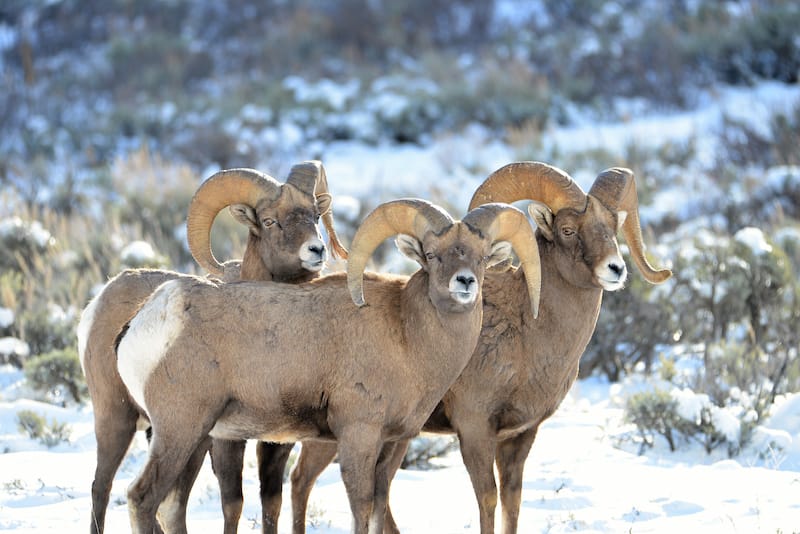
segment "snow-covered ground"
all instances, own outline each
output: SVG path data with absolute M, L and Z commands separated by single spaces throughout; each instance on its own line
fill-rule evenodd
M 578 382 L 555 415 L 542 425 L 526 467 L 519 532 L 636 532 L 777 533 L 800 532 L 800 395 L 787 396 L 777 403 L 763 429 L 779 447 L 746 450 L 734 459 L 718 455 L 708 456 L 701 447 L 684 445 L 673 454 L 660 444 L 639 457 L 636 445 L 623 439 L 631 431 L 623 423 L 620 387 L 593 380 Z M 8 367 L 0 367 L 0 529 L 17 533 L 86 532 L 89 526 L 90 492 L 95 462 L 92 405 L 68 409 L 33 401 L 22 385 L 22 374 Z M 517 158 L 512 150 L 476 127 L 425 146 L 367 146 L 352 142 L 326 146 L 323 155 L 338 216 L 353 220 L 358 216 L 361 201 L 376 203 L 410 193 L 463 209 L 478 182 L 470 168 L 494 169 Z M 718 125 L 721 115 L 745 112 L 754 125 L 765 125 L 768 113 L 796 104 L 800 98 L 800 87 L 765 85 L 745 94 L 738 90 L 722 90 L 698 112 L 636 119 L 624 124 L 585 123 L 543 134 L 543 153 L 558 145 L 560 152 L 602 146 L 614 151 L 633 139 L 655 144 L 693 135 L 702 141 Z M 457 451 L 441 460 L 441 470 L 400 472 L 393 483 L 391 501 L 397 522 L 404 532 L 423 533 L 478 532 L 476 500 Z M 308 520 L 310 532 L 343 533 L 350 531 L 350 513 L 337 465 L 331 465 L 319 480 L 312 496 Z M 219 532 L 223 526 L 216 481 L 206 464 L 192 493 L 188 523 L 191 532 Z M 129 531 L 125 492 L 146 458 L 144 439 L 140 434 L 117 475 L 106 524 L 108 533 Z M 22 435 L 17 428 L 17 412 L 29 409 L 71 426 L 71 441 L 50 449 Z M 259 509 L 253 450 L 248 448 L 244 510 L 240 531 L 259 530 Z M 286 498 L 279 531 L 290 532 L 290 508 Z M 575 174 L 576 180 L 586 187 L 594 175 Z M 659 210 L 680 209 L 678 205 L 660 205 Z M 701 155 L 715 147 L 702 143 Z M 705 191 L 708 184 L 694 184 L 695 188 Z
M 800 531 L 800 397 L 788 398 L 773 417 L 796 446 L 766 459 L 744 453 L 735 460 L 707 456 L 698 446 L 673 453 L 657 448 L 643 457 L 616 445 L 623 428 L 621 410 L 614 400 L 613 387 L 598 380 L 578 381 L 555 415 L 542 425 L 525 469 L 519 532 L 675 533 L 680 532 L 731 533 L 787 533 Z M 91 484 L 95 461 L 91 408 L 61 409 L 30 401 L 0 402 L 0 447 L 11 451 L 0 455 L 0 529 L 21 533 L 83 533 L 88 529 Z M 425 471 L 399 471 L 392 487 L 391 503 L 401 531 L 412 533 L 478 533 L 477 508 L 469 479 L 457 451 L 439 460 L 440 469 Z M 308 532 L 343 534 L 350 531 L 349 507 L 336 463 L 322 474 L 311 496 L 308 519 Z M 222 518 L 216 482 L 207 460 L 191 496 L 188 524 L 191 532 L 221 532 Z M 48 449 L 16 433 L 15 414 L 20 408 L 41 411 L 73 426 L 72 443 Z M 107 532 L 125 532 L 130 530 L 124 493 L 147 457 L 141 432 L 115 480 L 107 520 Z M 248 446 L 245 477 L 245 507 L 239 531 L 261 530 L 254 447 Z M 287 483 L 279 530 L 291 532 Z M 14 381 L 20 376 L 5 368 L 4 381 Z

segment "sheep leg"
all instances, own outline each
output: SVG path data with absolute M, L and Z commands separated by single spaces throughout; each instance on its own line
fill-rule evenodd
M 502 534 L 516 534 L 517 530 L 521 501 L 522 481 L 525 462 L 536 436 L 537 428 L 532 428 L 510 439 L 498 443 L 496 462 L 498 470 L 502 516 Z
M 381 508 L 385 509 L 384 518 L 382 529 L 383 534 L 399 534 L 399 530 L 393 518 L 389 504 L 389 495 L 391 482 L 402 463 L 410 440 L 404 440 L 392 443 L 390 447 L 384 447 L 382 454 L 383 458 L 380 459 L 376 470 L 376 495 L 375 506 L 376 510 Z
M 136 424 L 138 417 L 138 411 L 129 403 L 114 404 L 113 414 L 100 411 L 101 404 L 98 402 L 95 413 L 95 434 L 97 442 L 97 461 L 94 479 L 92 485 L 91 534 L 102 534 L 104 530 L 104 523 L 113 480 L 118 469 L 129 448 L 136 431 Z
M 471 480 L 478 504 L 481 534 L 494 534 L 494 519 L 497 502 L 497 488 L 493 468 L 495 452 L 495 435 L 488 426 L 488 422 L 484 417 L 480 421 L 474 420 L 468 425 L 464 425 L 466 429 L 459 428 L 459 436 L 462 458 Z
M 257 442 L 257 458 L 259 471 L 260 493 L 262 508 L 262 534 L 277 534 L 279 516 L 281 511 L 283 482 L 285 468 L 294 444 L 290 443 L 278 444 L 279 443 Z
M 337 442 L 309 441 L 303 443 L 297 462 L 291 473 L 291 486 L 293 521 L 293 534 L 305 534 L 305 525 L 307 508 L 310 492 L 316 480 L 321 473 L 333 460 L 337 451 Z
M 207 434 L 212 425 L 207 423 L 201 429 L 185 428 L 174 431 L 170 428 L 156 429 L 150 448 L 148 460 L 140 474 L 128 489 L 128 505 L 132 534 L 151 534 L 157 527 L 156 516 L 157 508 L 174 486 L 179 476 L 194 452 Z M 188 413 L 182 420 L 192 421 Z
M 338 436 L 338 452 L 341 476 L 347 492 L 353 517 L 352 534 L 378 534 L 382 531 L 372 527 L 378 524 L 382 526 L 385 509 L 375 510 L 374 505 L 376 490 L 376 471 L 379 455 L 383 444 L 381 438 L 381 430 L 380 426 L 370 427 L 363 425 L 356 425 L 356 427 L 347 429 Z
M 211 448 L 212 469 L 216 476 L 220 487 L 220 495 L 224 519 L 224 534 L 236 534 L 243 507 L 242 475 L 244 463 L 244 457 L 246 442 L 242 440 L 234 440 L 214 439 Z
M 202 466 L 207 452 L 211 444 L 211 439 L 207 436 L 192 454 L 186 466 L 181 473 L 173 488 L 158 508 L 157 516 L 166 533 L 173 534 L 187 534 L 186 520 L 188 501 L 191 490 Z

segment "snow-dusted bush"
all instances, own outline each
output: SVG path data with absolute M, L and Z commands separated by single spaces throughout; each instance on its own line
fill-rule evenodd
M 713 403 L 706 394 L 697 393 L 687 388 L 673 388 L 669 391 L 656 388 L 634 394 L 628 398 L 625 407 L 625 419 L 636 426 L 640 442 L 640 454 L 647 448 L 655 446 L 655 437 L 659 436 L 665 439 L 671 451 L 676 451 L 681 445 L 693 442 L 700 443 L 708 454 L 724 444 L 730 457 L 738 453 L 749 434 L 745 433 L 744 428 L 752 429 L 756 417 L 751 411 L 745 410 L 740 406 L 719 406 Z
M 51 448 L 63 442 L 69 442 L 71 431 L 70 426 L 66 423 L 61 423 L 54 419 L 49 422 L 46 420 L 45 416 L 30 410 L 23 410 L 17 413 L 17 422 L 19 431 L 28 435 L 31 439 L 35 439 L 49 448 Z
M 17 338 L 8 336 L 0 338 L 0 363 L 14 365 L 15 367 L 22 368 L 26 360 L 30 354 L 30 348 L 28 344 Z
M 696 232 L 693 238 L 687 236 L 682 243 L 675 243 L 680 247 L 673 270 L 675 274 L 675 291 L 671 298 L 676 310 L 682 310 L 677 319 L 681 329 L 681 338 L 685 341 L 711 342 L 731 338 L 742 341 L 742 329 L 753 335 L 755 344 L 763 343 L 768 332 L 776 326 L 772 320 L 786 305 L 785 298 L 791 294 L 796 282 L 792 275 L 792 267 L 785 253 L 767 239 L 763 231 L 755 228 L 743 228 L 733 236 L 703 230 Z
M 800 332 L 800 283 L 781 244 L 791 242 L 791 232 L 772 242 L 758 227 L 744 227 L 731 234 L 692 229 L 691 235 L 678 233 L 671 249 L 677 251 L 672 267 L 674 276 L 670 282 L 654 291 L 636 308 L 606 296 L 598 326 L 596 351 L 601 347 L 601 355 L 608 353 L 613 364 L 614 355 L 637 355 L 636 348 L 649 345 L 646 340 L 655 337 L 660 341 L 650 345 L 662 352 L 661 361 L 645 360 L 641 367 L 634 367 L 642 358 L 627 360 L 626 370 L 649 373 L 650 366 L 661 371 L 660 382 L 652 379 L 651 387 L 627 398 L 626 418 L 637 427 L 642 447 L 653 446 L 655 436 L 662 436 L 673 451 L 683 442 L 699 442 L 709 453 L 723 446 L 731 456 L 737 454 L 749 443 L 777 397 L 800 387 Z M 629 293 L 628 300 L 638 297 L 641 290 L 634 281 L 620 296 Z M 588 361 L 596 364 L 593 351 L 587 351 Z
M 59 307 L 50 303 L 50 305 L 37 304 L 30 311 L 26 311 L 20 315 L 19 322 L 21 326 L 20 333 L 30 348 L 31 354 L 35 355 L 66 348 L 75 344 L 75 327 L 77 323 L 77 313 L 73 310 L 66 312 Z
M 27 360 L 24 367 L 26 378 L 32 388 L 43 392 L 49 400 L 61 403 L 66 402 L 65 391 L 75 402 L 79 403 L 88 395 L 79 359 L 74 348 L 58 350 L 36 356 Z
M 455 436 L 419 436 L 411 440 L 400 468 L 407 469 L 413 469 L 424 470 L 433 468 L 431 461 L 436 458 L 441 457 L 457 449 L 459 445 L 458 440 Z
M 151 244 L 145 241 L 138 240 L 130 243 L 123 248 L 120 253 L 120 259 L 123 265 L 127 267 L 134 268 L 148 267 L 155 268 L 166 266 L 168 263 L 165 257 L 157 253 L 153 248 Z
M 0 220 L 0 269 L 21 269 L 20 260 L 27 261 L 31 258 L 45 252 L 55 244 L 55 240 L 51 234 L 40 221 L 32 220 L 24 220 L 16 215 L 8 218 Z

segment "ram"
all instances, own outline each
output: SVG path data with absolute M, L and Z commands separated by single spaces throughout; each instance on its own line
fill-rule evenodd
M 259 282 L 220 284 L 201 279 L 177 279 L 163 284 L 145 303 L 120 336 L 117 349 L 119 374 L 138 405 L 144 408 L 154 429 L 148 462 L 127 492 L 133 532 L 149 534 L 155 525 L 155 511 L 203 437 L 273 441 L 335 440 L 357 534 L 382 531 L 389 482 L 387 466 L 396 445 L 416 434 L 439 400 L 465 366 L 478 338 L 482 318 L 481 289 L 485 269 L 516 251 L 525 274 L 530 314 L 537 314 L 540 284 L 539 255 L 532 229 L 520 210 L 504 204 L 490 204 L 474 209 L 458 222 L 440 208 L 418 199 L 401 199 L 380 205 L 368 215 L 353 238 L 346 276 L 339 272 L 299 286 Z M 422 267 L 410 277 L 372 274 L 364 277 L 364 269 L 375 248 L 387 238 L 398 234 L 401 250 Z M 355 306 L 341 298 L 348 290 Z
M 476 349 L 465 369 L 445 395 L 423 427 L 424 432 L 457 433 L 463 460 L 469 473 L 478 503 L 481 534 L 493 533 L 497 493 L 493 464 L 499 475 L 504 534 L 517 532 L 524 465 L 540 424 L 556 410 L 577 377 L 579 360 L 595 329 L 604 290 L 615 291 L 623 288 L 628 273 L 615 236 L 621 229 L 637 267 L 648 282 L 658 284 L 672 276 L 670 270 L 655 270 L 646 259 L 638 213 L 638 200 L 633 172 L 624 168 L 611 168 L 599 174 L 587 195 L 564 171 L 540 162 L 516 162 L 498 169 L 475 191 L 469 208 L 488 202 L 532 201 L 527 210 L 536 223 L 542 271 L 541 312 L 535 321 L 524 299 L 524 279 L 517 269 L 485 275 L 483 325 Z M 304 533 L 306 504 L 315 479 L 336 454 L 335 448 L 323 443 L 304 443 L 298 463 L 291 474 L 294 534 Z M 387 513 L 385 532 L 399 532 L 391 514 Z M 391 463 L 395 471 L 402 460 L 403 448 L 398 446 L 398 455 Z
M 227 281 L 242 279 L 261 279 L 297 283 L 318 277 L 325 261 L 326 249 L 320 238 L 317 223 L 320 212 L 335 254 L 346 257 L 346 251 L 339 242 L 333 226 L 330 197 L 324 168 L 317 160 L 294 165 L 284 185 L 267 175 L 250 169 L 224 170 L 207 179 L 192 198 L 187 219 L 187 234 L 190 250 L 200 265 Z M 91 533 L 102 533 L 113 478 L 130 445 L 142 413 L 130 397 L 117 372 L 114 341 L 121 328 L 134 314 L 143 301 L 163 282 L 185 276 L 176 272 L 163 270 L 126 270 L 110 280 L 84 310 L 77 331 L 80 357 L 93 405 L 97 446 L 97 463 L 92 489 Z M 250 229 L 243 260 L 219 264 L 210 249 L 210 231 L 214 218 L 228 205 L 235 218 Z M 204 457 L 205 448 L 200 447 L 169 504 L 162 509 L 162 520 L 171 525 L 171 531 L 185 531 L 185 506 L 189 491 Z

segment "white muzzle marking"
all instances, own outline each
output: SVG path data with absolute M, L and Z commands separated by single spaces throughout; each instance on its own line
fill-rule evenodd
M 165 355 L 169 347 L 181 332 L 183 325 L 181 319 L 184 306 L 183 292 L 179 280 L 175 280 L 163 283 L 148 299 L 131 321 L 128 330 L 120 342 L 118 349 L 118 371 L 129 392 L 138 405 L 147 412 L 144 392 L 147 381 Z
M 462 304 L 470 304 L 476 300 L 478 292 L 478 286 L 476 278 L 473 272 L 467 269 L 459 269 L 451 278 L 449 284 L 449 290 L 452 298 Z
M 324 267 L 327 256 L 327 251 L 324 243 L 318 238 L 313 238 L 304 242 L 301 246 L 299 251 L 299 255 L 302 267 L 307 270 L 313 272 L 318 272 Z
M 624 261 L 619 254 L 613 254 L 606 257 L 595 269 L 595 275 L 603 289 L 610 291 L 615 291 L 622 288 L 627 278 L 627 269 Z

